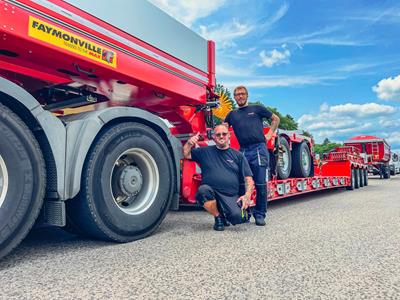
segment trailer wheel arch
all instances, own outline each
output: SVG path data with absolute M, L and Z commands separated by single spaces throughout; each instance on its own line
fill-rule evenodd
M 47 178 L 46 193 L 48 198 L 63 198 L 64 180 L 64 176 L 65 138 L 65 128 L 61 121 L 50 113 L 42 108 L 40 103 L 30 94 L 25 90 L 16 84 L 10 81 L 0 77 L 0 102 L 16 114 L 28 127 L 32 132 L 37 140 L 42 151 L 46 166 L 47 174 Z

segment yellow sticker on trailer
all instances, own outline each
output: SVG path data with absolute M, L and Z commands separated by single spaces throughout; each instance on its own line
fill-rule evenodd
M 100 45 L 92 42 L 77 35 L 60 28 L 37 18 L 30 16 L 29 19 L 29 30 L 28 32 L 29 36 L 55 46 L 77 54 L 112 67 L 116 69 L 117 63 L 117 59 L 116 52 L 109 49 L 107 49 Z

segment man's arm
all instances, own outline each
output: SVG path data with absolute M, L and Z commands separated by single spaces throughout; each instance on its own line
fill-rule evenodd
M 251 203 L 251 196 L 253 192 L 254 188 L 254 182 L 252 177 L 251 176 L 247 176 L 244 178 L 245 184 L 245 193 L 243 196 L 239 197 L 238 202 L 242 201 L 242 209 L 246 209 Z
M 272 121 L 270 126 L 270 130 L 268 132 L 265 136 L 266 141 L 268 142 L 271 138 L 272 136 L 276 131 L 278 127 L 280 122 L 280 118 L 275 114 L 273 113 L 271 117 Z
M 193 136 L 187 141 L 183 147 L 183 155 L 185 159 L 191 159 L 191 152 L 193 147 L 198 143 L 199 139 L 199 133 L 197 133 L 197 134 Z

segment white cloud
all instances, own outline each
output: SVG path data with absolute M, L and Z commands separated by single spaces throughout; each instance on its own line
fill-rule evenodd
M 389 120 L 385 119 L 381 119 L 380 121 L 379 119 L 379 125 L 384 128 L 400 128 L 400 120 L 396 120 L 390 119 Z
M 224 86 L 229 87 L 234 87 L 240 85 L 244 85 L 248 87 L 257 88 L 285 87 L 292 87 L 308 85 L 312 85 L 320 82 L 324 79 L 319 77 L 305 76 L 279 76 L 261 77 L 259 76 L 255 78 L 243 78 L 239 81 L 226 80 L 221 82 Z
M 361 40 L 349 35 L 350 34 L 343 32 L 348 30 L 348 28 L 335 25 L 336 26 L 329 26 L 319 30 L 308 33 L 296 35 L 292 35 L 278 38 L 269 38 L 263 41 L 265 45 L 266 44 L 273 44 L 271 45 L 286 43 L 290 44 L 290 43 L 298 45 L 301 49 L 303 45 L 318 45 L 341 46 L 364 46 L 371 45 L 370 41 Z
M 387 140 L 389 144 L 396 145 L 400 145 L 400 131 L 396 131 L 398 132 L 392 132 L 386 137 L 386 141 Z
M 216 66 L 216 74 L 218 74 L 218 76 L 235 77 L 239 77 L 250 76 L 252 71 L 253 70 L 242 68 L 237 67 L 229 64 L 225 64 L 217 63 Z
M 246 55 L 255 51 L 256 49 L 256 47 L 252 47 L 247 49 L 241 50 L 237 50 L 236 54 L 237 53 L 239 55 Z
M 291 55 L 290 51 L 284 47 L 282 51 L 275 49 L 267 52 L 264 50 L 259 53 L 260 59 L 261 57 L 261 62 L 258 66 L 264 66 L 270 68 L 275 65 L 284 64 L 285 64 L 289 63 L 289 59 Z
M 298 120 L 300 130 L 304 129 L 312 133 L 317 143 L 321 143 L 326 138 L 332 140 L 341 142 L 353 136 L 361 134 L 370 134 L 384 137 L 392 131 L 389 127 L 390 122 L 398 122 L 396 117 L 397 109 L 396 107 L 374 103 L 368 103 L 360 104 L 348 103 L 331 106 L 324 102 L 320 107 L 320 111 L 315 114 L 306 114 L 301 116 Z
M 350 103 L 345 103 L 347 104 L 338 105 L 330 107 L 330 112 L 337 114 L 355 116 L 362 118 L 367 117 L 383 115 L 389 115 L 394 113 L 398 110 L 395 107 L 387 105 L 382 105 L 375 103 L 356 104 Z
M 200 1 L 196 0 L 187 0 L 183 1 L 169 0 L 150 0 L 153 4 L 157 6 L 190 28 L 194 22 L 199 19 L 205 17 L 218 10 L 222 6 L 223 6 L 226 0 L 204 0 Z
M 239 21 L 235 20 L 231 22 L 226 23 L 222 25 L 212 24 L 214 25 L 206 26 L 200 25 L 200 33 L 204 38 L 215 41 L 218 49 L 220 49 L 235 45 L 234 42 L 235 39 L 242 37 L 249 33 L 253 29 L 253 25 L 241 23 Z
M 260 24 L 260 28 L 264 29 L 262 30 L 264 31 L 268 30 L 268 29 L 282 18 L 284 17 L 289 9 L 289 5 L 286 3 L 284 3 L 273 15 Z
M 383 100 L 389 100 L 400 101 L 400 75 L 396 76 L 398 77 L 390 77 L 382 80 L 378 82 L 378 84 L 372 88 L 375 93 L 377 93 L 378 98 L 382 99 Z
M 327 112 L 329 110 L 329 106 L 328 103 L 325 102 L 321 104 L 320 109 L 321 112 Z

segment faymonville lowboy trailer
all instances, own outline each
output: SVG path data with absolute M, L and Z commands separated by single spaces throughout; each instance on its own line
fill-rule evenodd
M 191 161 L 182 159 L 181 146 L 193 132 L 201 132 L 208 144 L 213 123 L 212 110 L 219 98 L 214 94 L 215 78 L 214 43 L 199 36 L 144 0 L 103 2 L 46 0 L 0 0 L 0 257 L 4 256 L 20 243 L 32 227 L 36 220 L 94 237 L 119 242 L 127 242 L 147 236 L 156 229 L 169 209 L 178 209 L 180 203 L 192 203 L 201 176 L 199 168 Z M 269 182 L 269 198 L 274 199 L 334 187 L 354 187 L 355 170 L 364 168 L 362 164 L 346 154 L 319 165 L 313 165 L 312 145 L 310 140 L 293 132 L 283 132 L 268 144 L 271 152 L 278 153 L 278 171 Z

